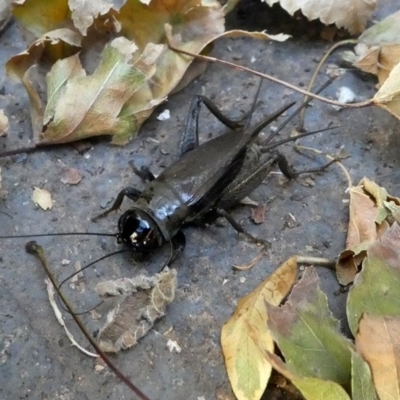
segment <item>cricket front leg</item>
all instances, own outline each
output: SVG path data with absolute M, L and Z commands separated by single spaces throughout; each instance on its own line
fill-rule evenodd
M 132 200 L 132 201 L 136 201 L 142 193 L 140 191 L 132 187 L 127 187 L 120 191 L 115 201 L 111 207 L 104 212 L 97 216 L 93 218 L 92 219 L 93 222 L 97 222 L 98 220 L 103 218 L 105 217 L 113 211 L 117 211 L 120 207 L 125 196 Z

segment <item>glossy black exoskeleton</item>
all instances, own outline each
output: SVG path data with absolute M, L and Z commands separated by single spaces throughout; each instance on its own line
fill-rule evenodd
M 274 165 L 279 164 L 283 172 L 289 177 L 294 177 L 283 157 L 269 150 L 283 142 L 261 146 L 256 143 L 258 136 L 262 129 L 288 109 L 292 104 L 286 105 L 261 122 L 245 130 L 239 122 L 232 121 L 223 116 L 211 101 L 201 96 L 196 96 L 191 104 L 180 145 L 181 157 L 161 173 L 157 178 L 146 168 L 138 170 L 133 166 L 136 174 L 149 182 L 142 192 L 132 187 L 124 188 L 118 195 L 112 207 L 94 219 L 96 221 L 113 211 L 118 210 L 125 196 L 134 201 L 134 205 L 119 218 L 117 236 L 120 241 L 127 244 L 137 253 L 147 253 L 169 242 L 172 246 L 171 259 L 175 256 L 176 250 L 184 248 L 185 240 L 182 228 L 185 224 L 195 221 L 200 221 L 206 217 L 224 216 L 236 230 L 255 240 L 250 234 L 246 233 L 228 212 L 230 208 L 252 192 L 265 178 Z M 201 103 L 205 104 L 213 114 L 233 131 L 212 139 L 200 145 L 198 141 L 198 120 Z

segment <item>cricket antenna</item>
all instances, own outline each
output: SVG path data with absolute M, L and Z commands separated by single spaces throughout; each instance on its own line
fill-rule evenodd
M 278 133 L 282 131 L 285 126 L 291 121 L 311 102 L 312 98 L 310 96 L 306 101 L 301 104 L 275 131 L 265 140 L 261 143 L 261 145 L 266 146 Z M 319 88 L 315 93 L 318 94 L 322 91 L 333 82 L 336 78 L 337 77 L 332 77 Z M 296 138 L 304 137 L 300 135 Z M 311 134 L 316 133 L 318 132 L 314 132 L 312 133 L 308 133 Z M 332 128 L 327 128 L 330 129 L 334 129 Z
M 62 233 L 40 234 L 30 234 L 16 235 L 12 235 L 0 236 L 0 239 L 7 239 L 22 238 L 41 237 L 62 236 L 85 236 L 83 235 L 92 236 L 101 236 L 114 237 L 118 238 L 118 234 L 116 233 L 112 234 L 110 233 L 88 232 L 64 232 L 66 233 Z
M 61 289 L 61 288 L 64 284 L 75 276 L 80 273 L 86 269 L 103 260 L 113 256 L 119 254 L 131 251 L 130 249 L 122 249 L 124 250 L 119 250 L 108 254 L 99 258 L 92 262 L 86 265 L 63 280 L 58 286 L 57 294 Z M 75 315 L 82 315 L 87 313 L 91 311 L 101 305 L 104 301 L 99 302 L 99 303 L 87 310 L 78 312 L 74 312 Z M 72 313 L 66 308 L 65 308 L 62 302 L 59 302 L 60 306 L 62 307 L 65 312 Z

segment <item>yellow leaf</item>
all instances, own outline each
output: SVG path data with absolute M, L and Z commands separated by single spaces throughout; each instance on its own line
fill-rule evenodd
M 251 400 L 261 398 L 270 376 L 271 366 L 265 358 L 265 351 L 272 352 L 274 347 L 273 340 L 267 328 L 267 316 L 265 304 L 267 302 L 277 307 L 289 292 L 295 281 L 297 273 L 297 257 L 291 257 L 252 292 L 240 300 L 234 313 L 222 328 L 221 341 L 226 367 L 233 391 L 239 400 Z
M 34 192 L 33 190 L 32 198 L 33 202 L 40 206 L 43 210 L 47 210 L 52 208 L 52 201 L 50 192 L 46 190 L 35 187 Z

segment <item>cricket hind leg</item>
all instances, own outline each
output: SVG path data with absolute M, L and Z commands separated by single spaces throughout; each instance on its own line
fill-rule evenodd
M 253 104 L 251 110 L 238 120 L 231 119 L 224 115 L 219 109 L 211 100 L 204 96 L 199 95 L 195 95 L 192 99 L 185 121 L 184 128 L 179 147 L 181 156 L 199 146 L 199 140 L 198 136 L 199 130 L 199 115 L 202 104 L 204 104 L 208 109 L 219 121 L 232 130 L 242 129 L 248 122 L 254 112 L 255 104 Z
M 322 166 L 321 167 L 309 169 L 301 171 L 296 171 L 289 163 L 286 157 L 282 154 L 277 152 L 276 154 L 278 166 L 281 171 L 287 178 L 291 180 L 296 179 L 301 175 L 311 173 L 317 173 L 322 172 L 330 166 L 340 160 L 338 159 L 334 159 Z

